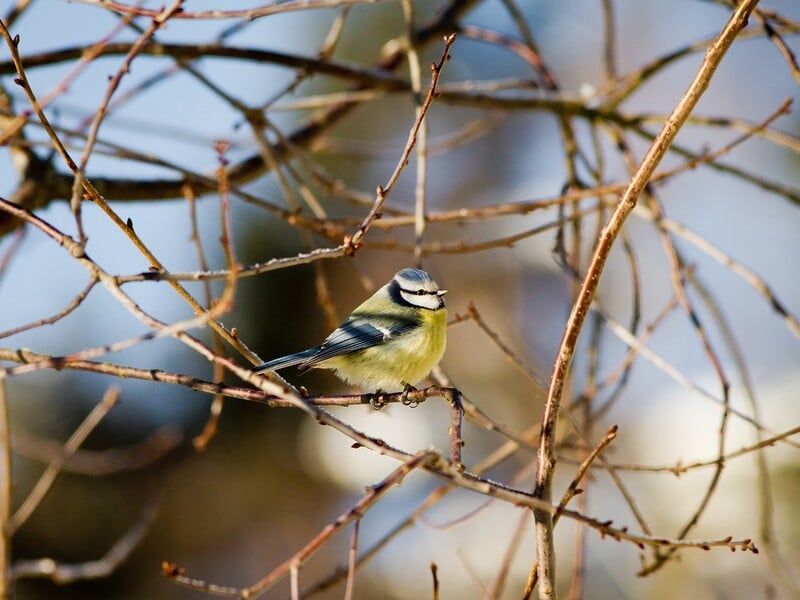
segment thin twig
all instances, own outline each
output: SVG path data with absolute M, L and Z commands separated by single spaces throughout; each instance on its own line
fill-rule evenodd
M 117 540 L 103 557 L 95 561 L 79 563 L 61 563 L 49 558 L 16 561 L 13 565 L 11 571 L 12 579 L 17 580 L 27 578 L 39 578 L 48 579 L 57 584 L 67 584 L 81 580 L 105 578 L 114 572 L 130 555 L 144 539 L 158 515 L 161 498 L 159 494 L 154 494 L 144 507 L 139 517 L 121 538 Z
M 8 400 L 5 381 L 0 381 L 0 598 L 12 598 L 10 583 L 10 567 L 12 551 L 11 545 L 12 533 L 8 526 L 11 513 L 13 482 L 10 429 L 8 406 Z
M 357 564 L 358 550 L 358 543 L 359 531 L 361 519 L 359 518 L 353 522 L 353 530 L 348 555 L 348 569 L 344 596 L 344 600 L 352 600 L 355 587 L 355 576 Z
M 416 144 L 419 130 L 434 99 L 438 97 L 437 90 L 438 80 L 445 63 L 450 58 L 449 51 L 456 38 L 453 33 L 444 38 L 444 47 L 439 62 L 431 64 L 431 79 L 427 93 L 418 111 L 416 120 L 409 133 L 405 147 L 395 168 L 385 185 L 378 187 L 374 204 L 354 235 L 345 239 L 345 245 L 352 253 L 360 247 L 362 239 L 373 222 L 380 216 L 380 212 L 387 197 L 391 192 L 408 162 L 410 155 Z
M 120 393 L 118 387 L 109 387 L 102 399 L 75 430 L 65 444 L 61 453 L 53 458 L 22 503 L 6 523 L 6 528 L 11 535 L 22 526 L 42 501 L 65 464 L 116 403 Z
M 100 450 L 77 450 L 69 456 L 62 466 L 62 471 L 98 477 L 145 468 L 151 465 L 179 446 L 184 438 L 183 434 L 173 427 L 167 426 L 154 432 L 140 442 L 130 445 Z M 36 437 L 16 427 L 11 438 L 12 448 L 18 455 L 44 463 L 50 463 L 63 457 L 63 443 Z
M 94 277 L 90 277 L 89 282 L 62 310 L 52 316 L 43 318 L 33 322 L 0 332 L 0 339 L 18 334 L 28 330 L 56 323 L 79 307 L 87 297 L 99 280 Z
M 708 49 L 704 60 L 688 89 L 682 97 L 642 161 L 598 241 L 565 330 L 553 369 L 543 418 L 537 462 L 538 466 L 535 496 L 549 502 L 552 494 L 552 482 L 555 469 L 555 437 L 558 414 L 578 338 L 613 244 L 627 217 L 636 205 L 636 201 L 683 124 L 707 88 L 716 69 L 741 29 L 746 25 L 747 17 L 757 4 L 757 0 L 744 0 L 737 7 L 720 34 Z M 555 572 L 555 558 L 552 515 L 544 511 L 534 511 L 537 528 L 537 558 L 539 562 L 539 596 L 541 600 L 557 599 Z
M 584 459 L 578 469 L 570 484 L 565 491 L 559 504 L 558 509 L 553 517 L 553 525 L 557 524 L 563 510 L 576 494 L 580 494 L 581 490 L 578 487 L 595 460 L 599 458 L 603 450 L 612 442 L 616 439 L 618 429 L 617 426 L 612 426 Z M 535 561 L 530 571 L 523 598 L 529 598 L 537 582 L 538 576 L 538 569 Z
M 177 584 L 224 597 L 254 597 L 265 592 L 290 571 L 295 572 L 312 555 L 336 533 L 346 525 L 354 521 L 358 521 L 365 511 L 384 497 L 393 486 L 401 484 L 404 478 L 413 470 L 437 457 L 429 451 L 423 451 L 411 457 L 379 483 L 367 489 L 365 496 L 349 510 L 339 516 L 300 550 L 251 586 L 241 589 L 231 588 L 199 581 L 189 578 L 173 565 L 163 573 Z
M 428 129 L 427 120 L 420 120 L 423 113 L 421 70 L 419 55 L 416 46 L 413 3 L 409 0 L 402 0 L 401 3 L 407 31 L 407 47 L 406 52 L 412 93 L 415 103 L 415 111 L 416 119 L 420 121 L 416 151 L 415 219 L 414 232 L 414 259 L 416 264 L 421 267 L 422 251 L 422 242 L 426 227 L 425 213 L 426 209 L 426 192 L 428 165 Z

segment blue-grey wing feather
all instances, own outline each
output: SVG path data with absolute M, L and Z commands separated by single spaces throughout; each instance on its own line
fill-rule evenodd
M 359 319 L 352 319 L 347 321 L 329 335 L 323 343 L 315 349 L 314 353 L 301 364 L 301 370 L 308 369 L 319 363 L 328 359 L 352 353 L 380 344 L 390 335 L 367 322 Z
M 409 331 L 420 325 L 416 320 L 400 320 L 373 315 L 362 317 L 352 317 L 346 321 L 326 338 L 324 342 L 318 346 L 301 352 L 274 359 L 254 368 L 255 371 L 270 370 L 277 370 L 292 366 L 299 365 L 298 372 L 303 372 L 328 359 L 349 354 L 375 346 Z M 388 327 L 380 328 L 372 325 L 370 321 L 381 323 L 386 322 Z
M 311 349 L 296 353 L 276 358 L 257 366 L 253 368 L 254 371 L 277 370 L 296 365 L 302 363 L 312 356 L 319 349 L 316 347 Z
M 417 322 L 412 320 L 394 321 L 391 326 L 380 328 L 371 323 L 376 322 L 380 323 L 381 319 L 371 317 L 355 317 L 348 320 L 327 337 L 311 357 L 301 363 L 300 370 L 304 371 L 328 359 L 353 353 L 378 345 L 403 334 L 417 326 Z

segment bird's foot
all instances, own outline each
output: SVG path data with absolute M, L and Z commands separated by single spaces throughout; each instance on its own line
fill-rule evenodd
M 369 402 L 372 408 L 377 411 L 383 409 L 387 404 L 383 393 L 381 390 L 377 390 L 375 393 L 370 395 Z
M 406 383 L 400 398 L 403 405 L 415 408 L 419 405 L 419 401 L 408 398 L 409 393 L 413 391 L 417 391 L 417 388 L 411 385 Z

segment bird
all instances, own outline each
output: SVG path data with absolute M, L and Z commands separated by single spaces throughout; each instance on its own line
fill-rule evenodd
M 254 367 L 254 371 L 274 371 L 296 365 L 301 374 L 312 368 L 332 369 L 341 380 L 362 389 L 382 393 L 402 388 L 406 392 L 430 373 L 443 356 L 446 346 L 447 313 L 444 300 L 447 290 L 442 290 L 427 272 L 414 268 L 406 268 L 397 272 L 391 280 L 355 309 L 321 344 L 303 351 L 279 357 Z

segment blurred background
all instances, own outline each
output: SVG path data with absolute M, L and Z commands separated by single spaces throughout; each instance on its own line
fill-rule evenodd
M 264 2 L 183 2 L 191 18 L 171 19 L 152 39 L 171 48 L 137 53 L 112 100 L 85 173 L 170 272 L 203 271 L 192 236 L 191 203 L 179 192 L 182 176 L 215 176 L 218 140 L 226 141 L 232 171 L 265 155 L 244 107 L 269 120 L 261 131 L 275 148 L 292 139 L 280 171 L 232 179 L 233 246 L 244 267 L 337 244 L 354 231 L 399 160 L 416 115 L 406 59 L 388 60 L 407 45 L 411 29 L 425 88 L 446 32 L 459 32 L 427 119 L 426 225 L 421 263 L 445 289 L 452 323 L 441 371 L 486 417 L 535 443 L 546 385 L 580 275 L 619 189 L 561 198 L 565 192 L 624 183 L 701 64 L 705 49 L 730 16 L 728 3 L 699 1 L 413 2 L 412 22 L 400 1 L 247 16 Z M 798 314 L 800 283 L 794 262 L 800 254 L 797 117 L 789 111 L 752 134 L 787 99 L 798 98 L 800 6 L 789 0 L 764 3 L 727 56 L 658 172 L 677 171 L 655 182 L 627 223 L 600 282 L 597 305 L 582 334 L 564 409 L 555 498 L 571 483 L 577 465 L 613 424 L 620 430 L 570 507 L 656 537 L 685 537 L 692 540 L 753 539 L 761 553 L 681 550 L 662 565 L 651 550 L 611 540 L 563 518 L 557 526 L 558 575 L 564 598 L 792 598 L 800 589 L 798 436 L 718 462 L 724 456 L 800 425 Z M 98 560 L 134 526 L 143 525 L 144 538 L 109 576 L 60 585 L 43 578 L 20 578 L 13 586 L 17 598 L 200 598 L 160 576 L 162 560 L 210 583 L 246 588 L 288 558 L 398 466 L 293 410 L 227 399 L 215 435 L 202 452 L 191 445 L 208 420 L 211 396 L 181 386 L 52 368 L 4 378 L 13 448 L 13 510 L 19 507 L 61 446 L 113 384 L 121 396 L 12 539 L 12 564 L 46 557 L 67 565 Z M 414 512 L 442 482 L 417 471 L 366 513 L 359 526 L 359 552 L 387 538 L 389 542 L 358 570 L 353 597 L 410 599 L 432 596 L 431 562 L 437 564 L 441 598 L 521 597 L 534 556 L 532 518 L 517 508 L 456 489 L 426 510 Z M 220 319 L 263 359 L 310 347 L 399 268 L 415 264 L 414 216 L 420 160 L 415 153 L 358 254 L 240 278 L 232 310 Z M 83 151 L 89 126 L 128 50 L 152 21 L 97 3 L 32 1 L 2 7 L 36 96 L 50 99 L 46 113 L 76 161 Z M 74 311 L 53 323 L 9 334 L 9 330 L 60 313 L 87 284 L 87 274 L 62 248 L 31 227 L 5 231 L 0 241 L 0 367 L 14 367 L 20 348 L 54 357 L 143 335 L 148 329 L 98 285 Z M 410 452 L 431 447 L 447 453 L 449 408 L 437 399 L 416 407 L 352 407 L 333 411 L 353 427 Z M 36 204 L 36 215 L 69 235 L 77 235 L 69 200 L 72 177 L 34 117 L 15 141 L 0 148 L 0 197 L 17 198 L 24 180 L 13 153 L 27 147 L 59 174 L 60 182 L 38 180 L 46 199 Z M 114 276 L 147 272 L 148 262 L 95 203 L 82 204 L 87 254 Z M 100 356 L 102 362 L 213 379 L 210 363 L 171 337 Z M 194 313 L 166 282 L 133 282 L 123 287 L 144 311 L 170 324 Z M 307 591 L 347 564 L 352 528 L 329 540 L 300 571 L 300 589 Z M 200 193 L 194 208 L 208 268 L 223 269 L 219 193 Z M 464 461 L 468 470 L 508 440 L 503 434 L 470 421 L 464 428 Z M 534 451 L 522 447 L 486 476 L 531 490 Z M 31 110 L 4 43 L 0 63 L 7 116 Z M 285 376 L 315 395 L 352 392 L 327 372 Z M 329 238 L 271 209 L 277 206 L 339 227 Z M 363 91 L 330 125 L 309 126 L 357 86 Z M 749 133 L 741 144 L 692 168 L 686 164 Z M 343 579 L 314 597 L 342 598 Z M 287 577 L 265 597 L 290 597 Z M 641 339 L 648 350 L 632 353 L 624 332 Z M 186 288 L 205 305 L 203 284 L 186 281 Z M 101 41 L 109 45 L 104 56 L 80 54 Z M 571 135 L 578 150 L 570 159 L 564 148 Z M 671 467 L 704 463 L 676 476 Z M 134 7 L 159 10 L 160 3 L 140 2 Z M 664 212 L 660 228 L 654 221 L 654 205 Z M 245 366 L 247 359 L 228 348 L 226 353 Z M 191 332 L 211 345 L 206 329 Z M 481 320 L 466 317 L 472 304 Z

